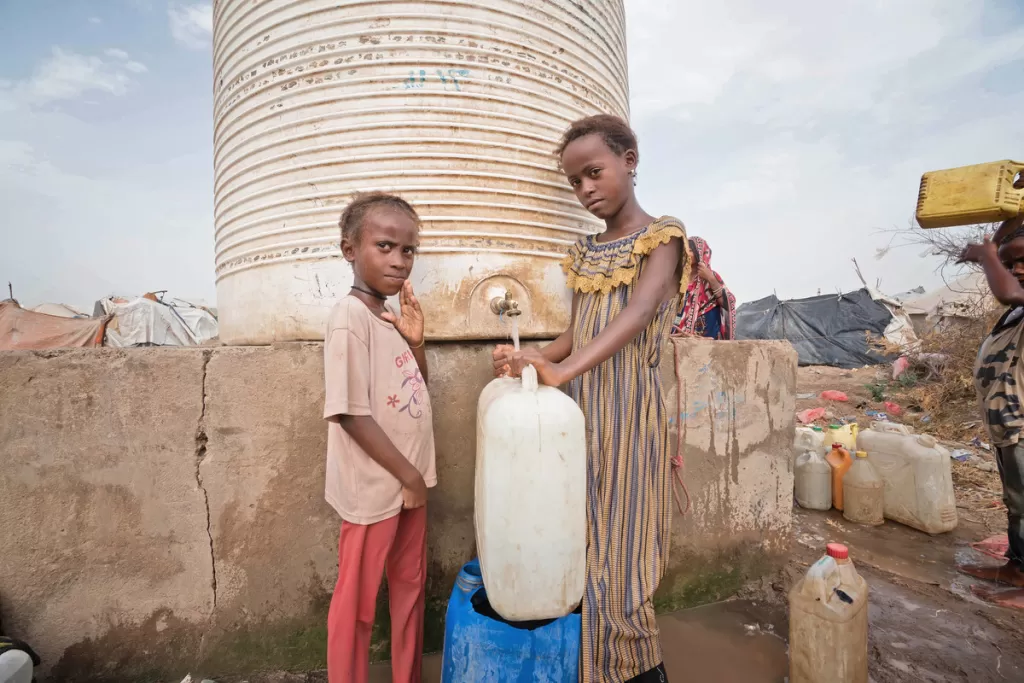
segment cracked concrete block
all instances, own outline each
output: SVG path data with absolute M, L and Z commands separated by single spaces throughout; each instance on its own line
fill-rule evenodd
M 198 470 L 209 501 L 216 584 L 215 628 L 203 653 L 212 671 L 251 670 L 265 658 L 268 663 L 295 655 L 294 665 L 322 655 L 326 608 L 337 574 L 337 537 L 341 521 L 323 498 L 326 440 L 326 425 L 322 418 L 324 390 L 322 344 L 296 344 L 216 349 L 206 369 L 205 427 L 206 451 Z M 293 647 L 286 645 L 296 639 L 303 641 Z
M 112 668 L 142 674 L 151 670 L 154 652 L 163 666 L 198 644 L 200 627 L 210 616 L 213 605 L 211 554 L 207 540 L 205 504 L 196 480 L 195 435 L 202 408 L 202 352 L 158 349 L 117 350 L 107 349 L 52 353 L 0 352 L 0 526 L 3 530 L 3 550 L 0 554 L 0 609 L 5 633 L 26 640 L 42 655 L 41 680 L 78 681 Z
M 326 426 L 321 418 L 323 402 L 322 343 L 182 350 L 150 349 L 0 353 L 0 520 L 6 548 L 0 556 L 0 612 L 6 632 L 29 640 L 42 654 L 53 681 L 165 680 L 192 670 L 197 676 L 319 668 L 325 660 L 325 616 L 336 577 L 339 518 L 323 499 Z M 658 603 L 667 609 L 728 597 L 749 577 L 768 570 L 785 542 L 792 506 L 792 445 L 796 357 L 788 343 L 667 341 L 662 371 L 673 434 L 682 434 L 686 481 L 694 503 L 689 515 L 675 518 L 669 570 Z M 477 398 L 491 378 L 490 343 L 431 344 L 428 348 L 439 483 L 429 496 L 426 648 L 440 649 L 445 605 L 457 570 L 475 554 L 473 503 Z M 387 658 L 387 610 L 381 598 L 374 635 L 374 658 Z

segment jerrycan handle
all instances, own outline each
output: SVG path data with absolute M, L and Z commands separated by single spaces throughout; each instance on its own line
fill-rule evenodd
M 536 369 L 531 365 L 527 365 L 522 371 L 521 375 L 522 385 L 525 391 L 537 392 L 539 387 L 539 382 Z

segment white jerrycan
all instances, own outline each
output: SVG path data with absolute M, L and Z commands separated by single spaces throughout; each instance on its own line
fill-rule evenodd
M 873 426 L 858 436 L 858 447 L 869 453 L 872 464 L 885 483 L 884 500 L 885 517 L 930 534 L 947 533 L 957 527 L 958 519 L 949 452 L 928 435 L 916 435 L 893 430 L 879 431 Z
M 868 586 L 850 561 L 848 547 L 838 544 L 827 544 L 827 555 L 814 564 L 789 593 L 790 621 L 790 683 L 868 683 Z
M 827 511 L 832 508 L 832 474 L 830 466 L 817 450 L 809 450 L 797 458 L 794 470 L 794 493 L 797 503 L 804 509 Z
M 475 529 L 482 576 L 489 602 L 499 615 L 511 622 L 559 618 L 572 612 L 581 601 L 584 589 L 586 556 L 586 443 L 584 415 L 574 401 L 557 388 L 539 385 L 535 368 L 526 366 L 521 379 L 499 378 L 487 384 L 478 401 L 475 489 Z

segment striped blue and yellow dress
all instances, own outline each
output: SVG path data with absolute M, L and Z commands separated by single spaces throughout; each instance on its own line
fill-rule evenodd
M 588 512 L 587 575 L 582 611 L 581 683 L 623 683 L 660 665 L 663 659 L 652 599 L 667 566 L 672 512 L 668 418 L 663 402 L 659 371 L 662 342 L 670 331 L 679 301 L 678 296 L 664 303 L 646 329 L 607 361 L 571 381 L 570 393 L 586 415 L 588 454 Z M 573 334 L 573 352 L 591 342 L 628 304 L 651 251 L 677 237 L 687 244 L 685 229 L 677 219 L 663 217 L 640 231 L 619 240 L 600 244 L 592 235 L 577 241 L 563 262 L 569 287 L 578 295 Z M 684 293 L 689 280 L 685 274 L 678 291 Z M 684 263 L 683 274 L 691 272 Z

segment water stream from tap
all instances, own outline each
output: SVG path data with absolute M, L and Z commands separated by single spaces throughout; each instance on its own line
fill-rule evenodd
M 510 316 L 511 330 L 511 334 L 515 351 L 520 351 L 520 343 L 518 323 L 519 316 Z

